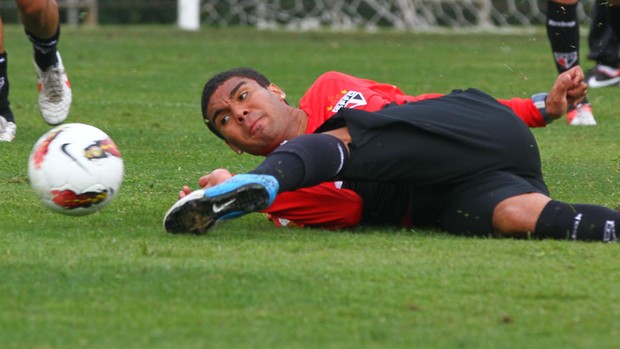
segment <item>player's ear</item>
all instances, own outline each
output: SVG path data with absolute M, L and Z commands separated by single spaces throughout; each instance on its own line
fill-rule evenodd
M 235 152 L 240 155 L 243 154 L 243 151 L 235 146 L 227 142 L 225 143 Z
M 284 100 L 286 99 L 286 95 L 284 91 L 279 87 L 273 83 L 271 83 L 268 87 L 268 88 L 271 92 L 282 100 Z

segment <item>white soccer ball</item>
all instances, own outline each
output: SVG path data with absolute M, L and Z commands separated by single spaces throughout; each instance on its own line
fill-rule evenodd
M 109 204 L 119 191 L 123 179 L 124 171 L 123 160 L 117 146 L 107 134 L 94 126 L 76 123 L 71 123 L 56 127 L 44 134 L 35 144 L 30 155 L 28 165 L 30 184 L 44 205 L 54 211 L 63 214 L 77 216 L 90 214 L 101 209 Z

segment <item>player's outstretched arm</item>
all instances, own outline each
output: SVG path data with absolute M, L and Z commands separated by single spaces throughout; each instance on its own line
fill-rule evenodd
M 587 89 L 587 85 L 584 81 L 584 74 L 582 70 L 579 66 L 576 66 L 571 69 L 559 75 L 546 98 L 546 111 L 549 118 L 553 119 L 557 119 L 563 116 L 566 112 L 569 106 L 579 103 L 582 99 L 586 97 Z

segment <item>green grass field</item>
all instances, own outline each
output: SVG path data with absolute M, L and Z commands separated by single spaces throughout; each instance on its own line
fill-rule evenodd
M 617 348 L 620 341 L 620 246 L 615 244 L 461 238 L 435 231 L 370 228 L 339 232 L 311 229 L 275 229 L 262 215 L 249 215 L 219 227 L 207 236 L 171 236 L 162 231 L 161 220 L 183 184 L 195 185 L 200 174 L 221 166 L 238 172 L 251 169 L 259 159 L 235 154 L 208 132 L 201 119 L 199 98 L 203 83 L 213 74 L 238 65 L 258 68 L 285 90 L 293 104 L 321 72 L 336 70 L 396 84 L 408 93 L 447 92 L 455 88 L 477 87 L 501 98 L 522 97 L 549 90 L 556 74 L 545 33 L 498 35 L 485 34 L 325 33 L 260 32 L 248 29 L 206 29 L 194 34 L 167 27 L 141 27 L 63 28 L 60 47 L 74 90 L 74 104 L 68 121 L 92 124 L 106 131 L 116 142 L 124 156 L 126 176 L 118 197 L 103 211 L 80 219 L 55 214 L 41 206 L 28 184 L 27 159 L 34 142 L 48 129 L 38 114 L 30 45 L 19 26 L 6 27 L 12 105 L 17 118 L 18 132 L 15 142 L 0 146 L 0 348 L 176 348 L 597 348 Z M 555 199 L 620 207 L 620 89 L 609 88 L 589 91 L 599 125 L 595 127 L 568 127 L 563 120 L 534 131 L 540 144 L 547 181 Z

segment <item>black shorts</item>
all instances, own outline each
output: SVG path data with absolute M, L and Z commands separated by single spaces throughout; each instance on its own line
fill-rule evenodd
M 531 131 L 514 112 L 491 97 L 475 89 L 463 91 L 456 91 L 443 97 L 399 106 L 388 107 L 373 113 L 352 109 L 343 109 L 338 114 L 344 119 L 352 137 L 349 162 L 342 172 L 342 178 L 361 181 L 381 181 L 408 185 L 412 188 L 411 197 L 412 216 L 414 224 L 433 225 L 452 233 L 482 235 L 493 234 L 492 219 L 493 210 L 498 203 L 507 198 L 524 193 L 537 192 L 549 195 L 543 180 L 538 147 Z
M 482 174 L 477 177 L 456 185 L 419 186 L 410 188 L 410 204 L 408 208 L 410 219 L 414 226 L 437 228 L 455 234 L 471 236 L 491 236 L 495 234 L 492 223 L 494 208 L 502 201 L 508 198 L 522 194 L 535 192 L 549 195 L 547 188 L 543 182 L 537 179 L 520 177 L 507 172 L 497 171 Z

